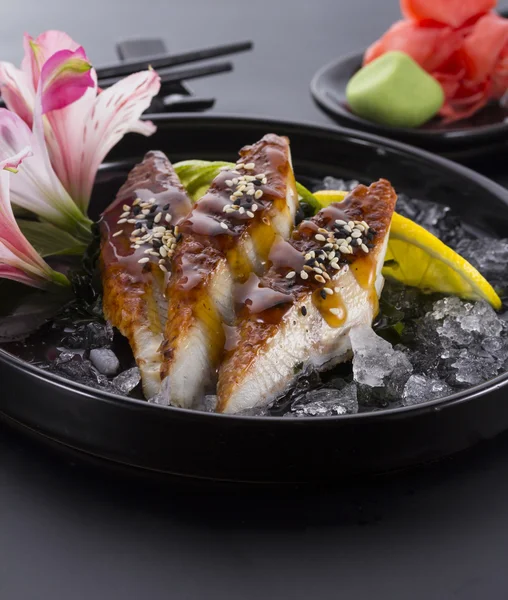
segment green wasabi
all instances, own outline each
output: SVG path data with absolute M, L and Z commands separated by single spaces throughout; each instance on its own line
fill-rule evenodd
M 384 125 L 412 128 L 418 127 L 436 115 L 444 102 L 444 95 L 441 85 L 409 56 L 401 51 L 389 51 L 358 71 L 350 80 L 347 86 L 346 94 L 351 110 L 360 117 Z

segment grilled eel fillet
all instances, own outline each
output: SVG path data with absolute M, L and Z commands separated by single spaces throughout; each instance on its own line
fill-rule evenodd
M 170 403 L 183 407 L 189 407 L 202 396 L 207 385 L 215 383 L 217 369 L 223 353 L 226 340 L 227 325 L 234 322 L 233 283 L 245 281 L 252 272 L 262 273 L 272 245 L 277 235 L 287 239 L 292 231 L 298 203 L 288 139 L 269 133 L 255 144 L 243 148 L 234 169 L 222 171 L 213 182 L 207 194 L 200 199 L 180 228 L 183 238 L 176 250 L 173 261 L 173 274 L 168 287 L 169 303 L 163 350 L 162 378 L 169 377 Z
M 160 386 L 161 345 L 167 312 L 165 293 L 167 275 L 171 267 L 170 262 L 175 244 L 175 226 L 190 212 L 192 205 L 170 162 L 162 152 L 153 151 L 147 153 L 142 162 L 133 168 L 113 203 L 104 213 L 100 222 L 101 240 L 101 269 L 104 293 L 103 306 L 106 318 L 128 339 L 141 374 L 144 394 L 148 399 L 158 393 Z
M 302 222 L 290 241 L 275 245 L 269 258 L 273 265 L 262 279 L 252 276 L 246 284 L 238 287 L 236 294 L 238 317 L 235 343 L 227 353 L 219 371 L 218 392 L 218 412 L 235 413 L 269 404 L 288 389 L 299 372 L 310 366 L 323 369 L 350 358 L 351 346 L 348 332 L 355 326 L 371 323 L 378 310 L 378 299 L 384 282 L 381 272 L 385 256 L 391 219 L 396 202 L 396 194 L 388 181 L 380 180 L 367 187 L 360 185 L 341 202 L 322 209 L 312 220 Z

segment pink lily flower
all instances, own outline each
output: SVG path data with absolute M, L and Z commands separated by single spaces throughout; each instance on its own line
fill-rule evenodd
M 59 101 L 62 91 L 67 89 L 67 84 L 63 85 L 51 101 L 43 102 L 44 126 L 45 138 L 53 168 L 66 191 L 84 214 L 87 210 L 97 170 L 105 157 L 114 145 L 128 132 L 135 132 L 147 136 L 153 134 L 156 128 L 153 123 L 139 119 L 160 89 L 160 78 L 154 70 L 148 70 L 130 75 L 104 91 L 98 88 L 95 70 L 90 69 L 90 84 L 81 95 L 76 91 Z M 0 90 L 8 108 L 16 113 L 30 128 L 33 124 L 36 107 L 37 91 L 45 63 L 56 53 L 66 50 L 87 61 L 84 51 L 65 32 L 47 31 L 34 40 L 26 34 L 24 42 L 25 52 L 21 70 L 6 62 L 0 63 Z
M 60 181 L 51 164 L 45 137 L 45 111 L 49 114 L 56 111 L 80 98 L 94 84 L 90 72 L 91 66 L 84 57 L 84 51 L 79 48 L 75 51 L 63 50 L 52 55 L 44 64 L 38 76 L 38 88 L 34 104 L 33 123 L 33 132 L 17 114 L 6 109 L 0 109 L 0 159 L 9 156 L 15 156 L 26 147 L 32 147 L 32 155 L 25 160 L 18 177 L 12 182 L 11 195 L 12 202 L 34 213 L 43 219 L 68 232 L 83 241 L 89 240 L 91 222 L 78 207 Z
M 27 146 L 14 155 L 6 157 L 0 161 L 0 278 L 5 278 L 17 281 L 34 287 L 45 288 L 50 284 L 69 285 L 68 279 L 62 274 L 52 269 L 39 255 L 20 230 L 13 214 L 9 194 L 10 177 L 15 178 L 20 175 L 11 175 L 8 171 L 16 171 L 21 162 L 31 156 L 31 148 Z

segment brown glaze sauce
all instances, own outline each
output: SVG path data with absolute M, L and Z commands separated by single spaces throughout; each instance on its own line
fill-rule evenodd
M 305 255 L 312 251 L 319 253 L 325 245 L 314 239 L 321 229 L 332 230 L 336 220 L 349 221 L 367 221 L 371 232 L 368 246 L 373 249 L 388 232 L 396 196 L 388 181 L 381 180 L 368 187 L 360 185 L 342 202 L 331 205 L 321 210 L 313 219 L 302 222 L 290 241 L 275 244 L 270 255 L 271 268 L 256 286 L 249 289 L 249 295 L 245 296 L 245 287 L 239 297 L 245 297 L 246 307 L 238 307 L 242 316 L 255 315 L 255 320 L 267 323 L 278 323 L 292 305 L 302 300 L 310 293 L 314 304 L 330 327 L 339 327 L 347 320 L 347 311 L 340 292 L 340 280 L 337 276 L 339 271 L 328 267 L 326 271 L 331 279 L 323 283 L 315 280 L 315 273 L 309 273 L 308 279 L 302 280 L 299 275 L 305 261 Z M 368 300 L 372 305 L 375 314 L 378 310 L 378 297 L 375 289 L 376 271 L 376 252 L 366 254 L 360 247 L 354 246 L 352 254 L 340 256 L 339 265 L 349 268 L 360 286 L 368 292 Z M 296 271 L 296 276 L 289 279 L 285 276 L 292 271 Z M 323 288 L 328 288 L 334 291 L 333 295 L 324 292 Z M 268 289 L 275 294 L 270 297 Z
M 234 279 L 244 283 L 253 267 L 250 260 L 241 247 L 238 239 L 247 234 L 251 237 L 256 254 L 262 261 L 266 261 L 275 236 L 274 228 L 267 214 L 268 208 L 282 209 L 285 204 L 287 174 L 289 167 L 287 145 L 281 142 L 281 138 L 268 134 L 261 143 L 243 148 L 240 152 L 241 157 L 255 165 L 253 169 L 245 170 L 240 168 L 223 171 L 216 177 L 207 193 L 195 204 L 191 213 L 180 225 L 180 230 L 185 240 L 175 261 L 176 278 L 180 289 L 187 291 L 204 284 L 221 259 L 227 259 Z M 263 173 L 266 175 L 266 182 L 261 183 L 256 180 L 255 189 L 262 192 L 261 198 L 256 198 L 252 195 L 245 195 L 239 199 L 239 205 L 243 210 L 227 211 L 223 210 L 233 205 L 232 195 L 237 186 L 226 183 L 247 175 L 252 176 Z
M 142 201 L 155 200 L 154 204 L 160 209 L 167 207 L 163 212 L 163 217 L 166 213 L 172 215 L 171 226 L 177 225 L 189 212 L 191 208 L 191 202 L 166 156 L 162 152 L 152 151 L 146 154 L 142 162 L 131 171 L 127 180 L 119 191 L 115 200 L 103 214 L 100 222 L 101 236 L 101 256 L 104 265 L 111 267 L 116 264 L 131 278 L 131 282 L 145 281 L 160 257 L 156 257 L 145 254 L 146 245 L 136 249 L 132 248 L 130 239 L 136 224 L 127 223 L 117 224 L 124 212 L 123 205 L 131 206 L 138 197 Z M 138 260 L 148 255 L 150 261 L 141 265 Z M 121 235 L 113 236 L 118 230 L 122 230 Z M 162 219 L 161 225 L 166 224 Z

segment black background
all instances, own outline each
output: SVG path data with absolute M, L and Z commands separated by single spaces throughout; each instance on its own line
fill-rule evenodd
M 409 474 L 383 479 L 348 483 L 334 489 L 246 490 L 173 484 L 163 487 L 83 468 L 46 451 L 1 425 L 0 430 L 0 600 L 82 600 L 161 598 L 309 599 L 314 598 L 448 600 L 504 599 L 508 597 L 508 436 L 503 436 L 466 454 Z M 235 73 L 190 83 L 198 95 L 218 97 L 215 112 L 269 116 L 327 124 L 331 121 L 314 106 L 307 87 L 316 69 L 338 55 L 358 51 L 381 34 L 398 16 L 398 0 L 113 0 L 23 0 L 15 4 L 2 0 L 0 7 L 0 58 L 18 63 L 21 58 L 21 37 L 24 30 L 36 35 L 47 28 L 63 28 L 84 46 L 97 66 L 115 60 L 114 41 L 134 36 L 163 37 L 174 52 L 243 39 L 255 40 L 255 52 L 235 57 Z M 479 167 L 500 181 L 508 182 L 505 155 Z

